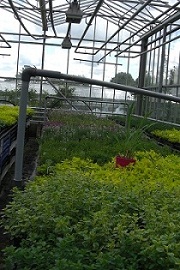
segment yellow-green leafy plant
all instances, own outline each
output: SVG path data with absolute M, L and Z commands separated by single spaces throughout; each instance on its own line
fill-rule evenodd
M 89 161 L 76 158 L 62 162 L 56 165 L 53 172 L 47 176 L 36 177 L 35 181 L 28 183 L 23 192 L 16 189 L 12 200 L 5 210 L 1 222 L 8 233 L 14 238 L 19 240 L 19 246 L 12 245 L 4 249 L 6 269 L 30 269 L 75 270 L 86 269 L 91 270 L 112 269 L 123 270 L 121 269 L 146 270 L 156 269 L 160 270 L 179 269 L 180 263 L 179 255 L 180 251 L 179 239 L 180 209 L 179 199 L 180 191 L 179 179 L 180 169 L 180 157 L 173 155 L 163 157 L 154 151 L 137 153 L 137 165 L 130 168 L 115 169 L 112 162 L 103 167 Z
M 15 124 L 16 123 L 17 123 L 19 115 L 19 107 L 17 106 L 2 105 L 1 107 L 0 105 L 0 126 L 3 127 L 7 127 Z M 30 116 L 33 114 L 34 110 L 30 108 L 27 108 L 27 115 Z
M 180 130 L 174 128 L 170 130 L 165 129 L 167 130 L 156 130 L 151 133 L 158 137 L 169 141 L 173 143 L 180 143 Z

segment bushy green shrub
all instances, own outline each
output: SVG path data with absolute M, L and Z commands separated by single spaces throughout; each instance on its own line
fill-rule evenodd
M 15 189 L 13 201 L 7 207 L 4 213 L 3 223 L 7 231 L 13 237 L 22 237 L 19 247 L 11 246 L 5 249 L 7 270 L 16 269 L 27 270 L 31 269 L 74 270 L 86 269 L 91 270 L 111 269 L 144 270 L 156 269 L 161 270 L 179 269 L 180 265 L 180 206 L 179 202 L 180 188 L 179 182 L 180 168 L 180 158 L 174 155 L 163 157 L 152 151 L 145 153 L 137 153 L 138 161 L 135 166 L 115 169 L 113 161 L 103 166 L 78 158 L 57 164 L 53 171 L 48 176 L 38 177 L 34 181 L 27 184 L 24 192 Z
M 16 122 L 17 124 L 19 113 L 19 107 L 17 106 L 13 106 L 4 105 L 0 106 L 0 126 L 1 128 L 10 126 L 15 124 Z M 29 108 L 27 108 L 27 115 L 30 116 L 34 113 L 33 109 Z
M 167 129 L 163 130 L 155 130 L 151 133 L 158 137 L 169 141 L 169 142 L 176 143 L 180 143 L 180 130 L 178 130 L 174 128 L 170 130 Z

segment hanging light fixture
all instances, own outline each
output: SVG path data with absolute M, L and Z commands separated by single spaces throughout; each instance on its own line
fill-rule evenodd
M 63 41 L 61 45 L 62 48 L 65 49 L 70 49 L 72 46 L 72 44 L 69 36 L 66 36 Z
M 80 6 L 77 0 L 75 0 L 71 3 L 70 4 L 70 5 L 66 13 L 66 22 L 74 23 L 79 24 L 81 22 L 82 16 L 83 15 L 81 9 L 80 11 Z
M 70 38 L 71 24 L 72 23 L 69 23 L 66 35 L 61 45 L 62 48 L 65 49 L 70 49 L 72 46 L 71 39 Z

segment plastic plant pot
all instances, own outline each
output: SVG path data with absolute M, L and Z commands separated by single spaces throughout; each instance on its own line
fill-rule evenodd
M 116 156 L 116 167 L 125 167 L 129 165 L 130 164 L 135 164 L 136 160 L 134 158 L 130 158 L 123 156 Z

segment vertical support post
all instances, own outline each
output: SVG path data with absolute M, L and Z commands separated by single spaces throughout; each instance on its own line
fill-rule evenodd
M 180 83 L 180 52 L 179 54 L 179 59 L 178 68 L 177 79 L 177 83 L 178 87 L 177 85 L 176 95 L 178 98 L 179 94 L 180 86 L 179 87 Z
M 103 66 L 103 70 L 102 79 L 104 82 L 105 78 L 106 66 L 106 61 L 104 61 Z M 109 25 L 107 20 L 106 25 L 105 40 L 107 40 L 108 36 L 108 29 Z M 101 90 L 101 98 L 103 101 L 104 97 L 104 87 L 102 87 Z M 107 45 L 105 45 L 104 54 L 105 56 L 107 49 Z M 103 110 L 103 103 L 101 103 L 101 113 Z M 101 114 L 100 115 L 101 117 Z
M 19 24 L 19 29 L 18 44 L 17 58 L 16 69 L 16 87 L 15 85 L 16 93 L 16 99 L 17 97 L 18 83 L 18 78 L 19 66 L 19 62 L 20 50 L 20 46 L 21 42 L 20 44 L 21 38 L 21 24 Z
M 93 44 L 92 49 L 91 64 L 91 78 L 90 76 L 91 80 L 93 78 L 94 68 L 94 64 L 93 66 L 95 55 L 95 48 L 94 50 L 95 45 L 96 29 L 97 25 L 96 24 L 96 16 L 95 19 L 93 31 Z M 92 85 L 90 85 L 89 92 L 89 98 L 91 98 L 92 94 Z M 89 106 L 91 105 L 89 102 Z
M 162 43 L 163 43 L 162 47 L 161 56 L 161 61 L 160 68 L 159 81 L 158 92 L 161 93 L 162 93 L 163 79 L 164 72 L 165 56 L 165 46 L 167 45 L 163 44 L 166 42 L 166 27 L 164 27 L 163 32 L 163 38 Z
M 163 87 L 164 71 L 165 57 L 166 45 L 164 44 L 166 41 L 166 28 L 167 30 L 166 25 L 163 29 L 163 38 L 162 40 L 163 44 L 161 49 L 160 66 L 159 79 L 158 92 L 161 93 L 163 92 Z M 158 116 L 162 117 L 159 119 L 164 119 L 164 117 L 162 109 L 163 104 L 161 103 L 161 99 L 158 99 L 156 104 L 156 108 L 157 116 Z M 169 103 L 170 109 L 171 107 L 171 103 Z M 167 115 L 166 118 L 168 117 Z M 168 120 L 170 119 L 165 119 Z
M 146 67 L 147 53 L 143 53 L 141 56 L 140 60 L 139 75 L 138 87 L 141 88 L 145 87 L 144 86 L 144 84 L 146 73 Z M 142 115 L 143 96 L 144 95 L 137 95 L 137 103 L 136 112 L 138 115 Z M 142 40 L 141 48 L 141 52 L 143 52 L 147 50 L 147 41 L 148 39 L 146 38 Z
M 128 51 L 127 66 L 127 70 L 126 74 L 127 72 L 126 81 L 126 85 L 128 85 L 128 78 L 130 67 L 130 48 Z M 125 103 L 127 103 L 127 90 L 125 93 Z M 129 36 L 130 44 L 131 46 L 131 31 Z
M 70 55 L 70 49 L 68 49 L 67 54 L 67 62 L 66 73 L 69 74 L 69 69 Z M 65 87 L 65 95 L 67 98 L 68 88 L 68 84 L 66 80 Z
M 15 174 L 13 182 L 13 186 L 22 187 L 23 185 L 22 173 L 23 167 L 23 163 L 24 143 L 25 136 L 26 120 L 26 114 L 28 95 L 29 80 L 25 81 L 22 80 L 22 85 L 20 101 L 19 112 L 18 126 L 17 135 L 16 157 L 15 162 Z
M 44 68 L 45 51 L 46 36 L 44 35 L 46 35 L 46 31 L 44 31 L 43 43 L 42 47 L 42 51 L 41 66 L 42 71 Z M 43 85 L 42 87 L 43 82 L 43 78 L 41 75 L 40 84 L 40 88 L 39 103 L 40 108 L 42 105 L 42 99 Z

